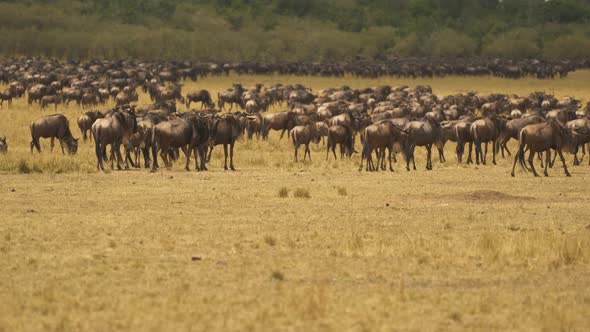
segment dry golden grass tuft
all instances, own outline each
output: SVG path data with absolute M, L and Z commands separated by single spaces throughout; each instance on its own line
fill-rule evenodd
M 78 156 L 62 156 L 60 150 L 50 154 L 48 141 L 42 141 L 43 154 L 30 155 L 28 123 L 44 113 L 17 99 L 12 106 L 0 109 L 0 134 L 9 137 L 9 153 L 0 158 L 0 331 L 33 330 L 41 331 L 200 330 L 238 331 L 249 330 L 536 330 L 586 330 L 590 324 L 590 232 L 586 199 L 590 191 L 590 166 L 570 166 L 573 178 L 566 178 L 558 167 L 550 170 L 550 178 L 535 178 L 519 170 L 515 179 L 509 176 L 511 160 L 500 158 L 498 167 L 456 165 L 452 144 L 447 144 L 447 164 L 434 163 L 434 171 L 424 171 L 424 150 L 417 149 L 418 172 L 407 172 L 397 163 L 395 172 L 358 173 L 359 158 L 323 161 L 325 146 L 312 146 L 313 163 L 293 163 L 293 145 L 273 132 L 269 142 L 240 141 L 236 148 L 236 172 L 223 172 L 220 149 L 215 149 L 209 172 L 185 172 L 180 161 L 169 171 L 150 173 L 146 170 L 96 172 L 91 142 L 81 143 Z M 383 84 L 431 84 L 438 94 L 466 91 L 525 93 L 538 90 L 590 99 L 590 72 L 579 72 L 564 80 L 549 81 L 458 78 L 409 80 L 262 76 L 215 77 L 185 84 L 186 91 L 204 87 L 215 92 L 238 81 L 248 86 L 258 81 L 268 84 L 301 82 L 316 89 L 345 84 L 355 87 Z M 78 133 L 74 120 L 83 111 L 74 107 L 58 110 L 68 115 L 73 132 Z M 312 199 L 284 199 L 300 190 Z

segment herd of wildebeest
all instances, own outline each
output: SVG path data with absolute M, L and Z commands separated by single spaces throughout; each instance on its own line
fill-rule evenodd
M 206 170 L 214 146 L 224 145 L 224 168 L 234 170 L 234 144 L 239 137 L 267 140 L 271 130 L 287 133 L 295 148 L 294 158 L 297 162 L 299 146 L 304 145 L 304 160 L 311 159 L 310 143 L 325 143 L 327 160 L 339 146 L 340 158 L 349 158 L 356 152 L 355 142 L 359 141 L 361 158 L 359 170 L 373 171 L 391 169 L 398 153 L 403 154 L 407 170 L 416 169 L 414 153 L 416 147 L 426 147 L 426 169 L 432 170 L 432 148 L 436 147 L 440 162 L 445 162 L 444 147 L 447 142 L 456 142 L 456 161 L 469 163 L 487 164 L 488 145 L 491 145 L 492 163 L 496 165 L 496 155 L 512 155 L 507 144 L 512 138 L 518 141 L 512 172 L 513 177 L 516 163 L 538 175 L 533 162 L 537 155 L 546 174 L 558 155 L 561 159 L 566 175 L 570 176 L 562 150 L 574 154 L 574 165 L 579 165 L 585 154 L 585 147 L 590 141 L 590 103 L 583 105 L 580 100 L 570 97 L 559 99 L 542 91 L 523 96 L 499 94 L 462 93 L 440 97 L 434 94 L 430 86 L 380 86 L 355 90 L 345 86 L 315 92 L 301 84 L 243 87 L 240 83 L 214 96 L 205 90 L 183 92 L 179 80 L 224 73 L 213 71 L 226 66 L 168 62 L 108 61 L 68 62 L 40 59 L 14 59 L 0 65 L 0 79 L 9 86 L 0 93 L 0 102 L 25 97 L 29 105 L 38 104 L 40 108 L 74 105 L 81 108 L 103 108 L 83 113 L 77 120 L 83 139 L 94 140 L 97 168 L 104 171 L 104 162 L 110 162 L 110 168 L 139 167 L 143 158 L 144 167 L 157 171 L 160 158 L 168 169 L 181 151 L 185 154 L 187 171 L 193 155 L 196 170 Z M 79 142 L 70 130 L 69 121 L 63 114 L 53 114 L 32 121 L 30 150 L 41 152 L 39 138 L 50 138 L 52 151 L 57 138 L 63 153 L 76 154 Z M 577 67 L 571 63 L 552 63 L 530 60 L 520 68 L 568 68 L 563 75 Z M 137 107 L 138 89 L 149 95 L 152 103 Z M 177 102 L 189 109 L 194 102 L 199 108 L 182 113 L 177 110 Z M 6 152 L 8 148 L 6 136 L 0 138 L 0 151 Z M 283 112 L 267 112 L 271 106 L 285 108 Z M 107 101 L 112 101 L 116 107 L 106 107 Z M 581 147 L 582 157 L 577 158 Z

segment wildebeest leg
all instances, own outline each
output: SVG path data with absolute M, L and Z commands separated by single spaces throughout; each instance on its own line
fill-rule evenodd
M 388 152 L 389 168 L 389 169 L 392 173 L 394 170 L 392 166 L 392 147 L 389 147 L 388 150 L 389 154 Z
M 297 158 L 298 160 L 297 156 L 297 152 L 299 145 L 297 142 L 294 147 L 295 151 L 294 152 L 294 161 L 296 162 L 298 161 Z
M 578 166 L 579 165 L 579 161 L 577 155 L 577 154 L 579 150 L 579 146 L 577 144 L 574 150 L 574 159 L 573 164 L 574 166 Z
M 563 155 L 561 148 L 558 148 L 557 150 L 557 154 L 559 154 L 559 156 L 562 162 L 565 172 L 566 176 L 568 177 L 572 176 L 571 175 L 568 170 L 567 167 L 564 156 Z
M 206 166 L 206 145 L 200 145 L 197 150 L 199 154 L 199 158 L 201 159 L 200 164 L 200 169 L 204 171 L 208 170 Z
M 168 159 L 168 154 L 167 149 L 162 148 L 160 152 L 160 156 L 164 162 L 166 168 L 169 169 L 171 168 L 170 163 Z
M 305 145 L 304 158 L 304 162 L 306 159 L 306 155 L 309 155 L 310 162 L 311 160 L 311 156 L 309 147 L 309 143 L 308 143 L 306 144 Z
M 518 152 L 515 154 L 513 166 L 511 174 L 512 177 L 516 176 L 515 175 L 515 168 L 517 163 L 519 159 L 519 155 Z
M 209 147 L 209 152 L 206 159 L 207 162 L 210 162 L 211 157 L 212 153 L 214 147 L 212 146 Z
M 497 142 L 495 139 L 493 142 L 492 140 L 493 148 L 493 165 L 497 165 L 496 162 L 496 156 L 497 148 L 496 150 Z
M 553 168 L 555 161 L 557 157 L 557 153 L 556 152 L 553 156 L 553 158 L 549 167 L 552 168 Z
M 472 158 L 473 142 L 469 142 L 469 150 L 468 155 L 467 164 L 472 164 L 473 162 Z
M 117 161 L 117 168 L 118 170 L 122 170 L 121 163 L 123 162 L 123 158 L 121 154 L 120 147 L 121 143 L 120 142 L 116 142 L 112 144 L 112 148 L 114 149 Z M 129 169 L 128 161 L 126 159 L 125 162 L 125 169 Z
M 539 177 L 538 173 L 537 173 L 535 168 L 534 167 L 534 154 L 531 149 L 531 153 L 529 155 L 528 160 L 530 167 L 531 165 L 531 170 L 532 170 L 535 177 Z
M 481 157 L 481 161 L 483 165 L 486 165 L 487 160 L 488 146 L 488 142 L 485 142 L 485 148 L 484 152 Z
M 281 132 L 280 139 L 280 141 L 283 137 L 286 131 L 286 129 L 283 129 Z M 268 136 L 268 131 L 267 134 Z
M 548 168 L 550 161 L 550 154 L 548 153 L 546 153 L 546 161 L 544 169 L 544 176 L 546 177 L 550 176 L 548 174 Z
M 228 170 L 227 164 L 228 154 L 227 144 L 224 143 L 223 145 L 224 151 L 224 170 Z
M 476 165 L 479 165 L 480 163 L 481 145 L 481 143 L 478 139 L 475 143 L 475 151 L 476 161 Z
M 235 141 L 232 141 L 230 144 L 230 169 L 233 171 L 235 171 L 235 168 L 233 162 L 233 156 Z
M 184 146 L 181 148 L 186 158 L 185 170 L 188 171 L 190 171 L 189 162 L 190 162 L 190 158 L 192 151 L 193 150 L 189 147 Z M 196 159 L 196 154 L 195 157 Z
M 53 152 L 54 146 L 54 139 L 56 138 L 52 137 L 51 137 L 50 141 L 50 145 L 51 149 L 50 147 L 50 152 Z
M 538 158 L 541 164 L 541 167 L 544 168 L 544 165 L 543 152 L 539 152 L 538 154 Z
M 432 170 L 431 159 L 431 154 L 432 144 L 428 144 L 425 146 L 427 150 L 427 154 L 426 169 L 428 170 Z

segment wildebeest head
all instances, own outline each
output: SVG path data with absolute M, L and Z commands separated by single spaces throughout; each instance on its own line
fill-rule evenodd
M 1 138 L 0 136 L 0 153 L 7 153 L 8 149 L 8 146 L 5 135 L 4 137 L 3 135 Z
M 79 138 L 74 138 L 71 136 L 69 136 L 59 143 L 63 146 L 65 144 L 69 154 L 73 155 L 77 153 L 78 148 L 78 144 Z

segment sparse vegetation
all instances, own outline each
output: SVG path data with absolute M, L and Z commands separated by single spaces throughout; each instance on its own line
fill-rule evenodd
M 281 189 L 280 187 L 279 193 L 279 197 L 284 198 L 288 197 L 289 190 L 287 189 L 289 188 L 283 187 Z
M 311 198 L 311 196 L 308 190 L 304 188 L 298 188 L 294 190 L 293 196 L 296 198 Z

